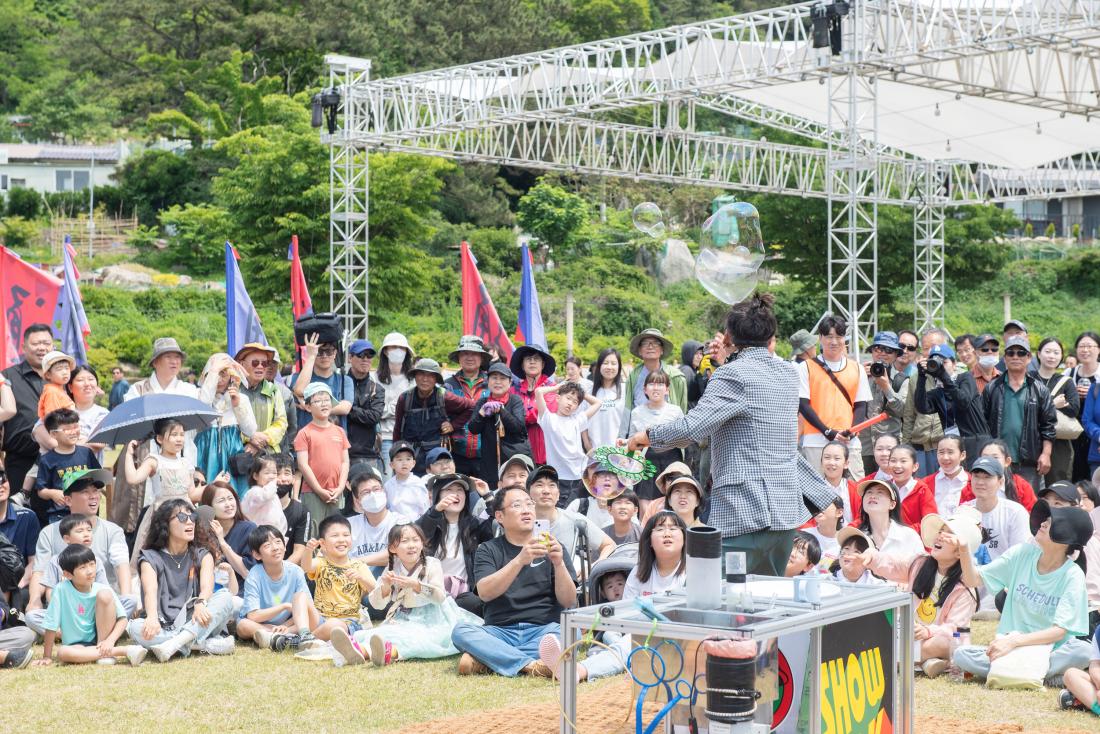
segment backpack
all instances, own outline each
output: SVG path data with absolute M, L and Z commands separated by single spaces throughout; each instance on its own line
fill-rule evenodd
M 318 334 L 319 342 L 326 343 L 341 344 L 343 337 L 343 327 L 341 319 L 336 313 L 320 313 L 318 314 L 306 314 L 295 321 L 294 326 L 295 341 L 298 346 L 304 346 L 306 337 L 311 334 Z
M 8 539 L 4 534 L 0 533 L 0 591 L 9 592 L 16 589 L 25 572 L 25 561 L 19 550 Z

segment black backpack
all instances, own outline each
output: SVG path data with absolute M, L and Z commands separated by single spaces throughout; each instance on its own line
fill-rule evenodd
M 341 318 L 335 313 L 320 313 L 318 314 L 306 314 L 295 321 L 294 328 L 295 341 L 298 346 L 304 346 L 306 336 L 315 333 L 319 335 L 319 342 L 341 345 L 343 337 L 343 326 Z
M 4 534 L 0 533 L 0 591 L 9 592 L 17 589 L 25 571 L 25 562 L 24 558 L 16 546 L 12 544 Z

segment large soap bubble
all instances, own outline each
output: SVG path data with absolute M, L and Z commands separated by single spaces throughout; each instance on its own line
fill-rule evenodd
M 765 249 L 763 244 L 758 211 L 748 202 L 735 202 L 721 207 L 703 223 L 701 238 L 701 249 L 695 260 L 695 277 L 705 289 L 720 300 L 728 304 L 735 304 L 747 298 L 756 288 L 759 269 L 765 258 Z
M 652 202 L 644 202 L 633 208 L 632 219 L 635 228 L 644 233 L 658 239 L 662 237 L 665 231 L 665 225 L 663 221 L 663 215 L 658 205 Z

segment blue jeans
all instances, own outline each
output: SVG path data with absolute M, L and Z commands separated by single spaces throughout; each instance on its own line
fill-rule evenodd
M 1050 664 L 1046 676 L 1060 675 L 1070 668 L 1086 669 L 1089 664 L 1090 644 L 1076 638 L 1071 638 L 1052 651 L 1050 658 Z M 986 646 L 971 646 L 958 647 L 954 656 L 954 662 L 961 669 L 983 680 L 989 676 L 990 664 Z
M 918 468 L 916 476 L 923 477 L 936 473 L 939 469 L 937 450 L 917 450 L 917 451 Z
M 227 622 L 233 614 L 233 596 L 225 589 L 215 592 L 209 599 L 205 607 L 211 618 L 210 623 L 203 628 L 192 620 L 185 606 L 180 612 L 171 627 L 162 627 L 161 632 L 150 639 L 146 640 L 142 634 L 145 618 L 136 618 L 129 621 L 127 631 L 132 640 L 139 645 L 147 649 L 166 641 L 184 631 L 194 633 L 196 642 L 201 642 L 211 636 L 222 633 Z M 186 658 L 190 653 L 190 646 L 186 645 L 180 651 Z
M 540 641 L 544 635 L 551 634 L 560 635 L 560 626 L 557 622 L 543 625 L 528 623 L 520 623 L 504 627 L 487 625 L 479 626 L 461 622 L 453 628 L 451 639 L 458 650 L 469 654 L 502 676 L 515 677 L 524 667 L 538 659 Z
M 393 476 L 393 472 L 389 465 L 390 460 L 389 453 L 393 443 L 392 439 L 383 439 L 381 442 L 381 461 L 384 467 L 383 474 L 384 478 L 387 480 Z

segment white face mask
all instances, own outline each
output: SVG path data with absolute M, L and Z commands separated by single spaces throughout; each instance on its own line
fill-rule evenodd
M 987 369 L 995 367 L 999 360 L 998 355 L 984 355 L 978 358 L 979 363 L 982 367 Z
M 387 350 L 387 359 L 390 364 L 401 364 L 405 360 L 406 354 L 406 350 L 403 348 L 392 347 Z
M 360 504 L 364 511 L 370 513 L 376 513 L 385 509 L 387 502 L 387 498 L 385 492 L 372 492 L 366 497 L 360 499 Z

